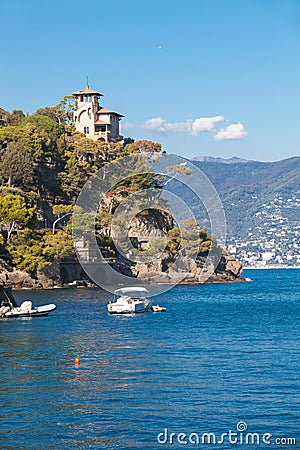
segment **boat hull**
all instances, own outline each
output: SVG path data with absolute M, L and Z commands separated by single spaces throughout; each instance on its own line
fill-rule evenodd
M 21 317 L 19 318 L 26 317 L 39 317 L 46 316 L 50 313 L 56 309 L 56 305 L 52 304 L 48 304 L 50 305 L 39 306 L 41 307 L 36 307 L 27 311 L 25 311 L 20 308 L 15 308 L 11 310 L 4 315 L 5 318 L 12 318 Z
M 108 311 L 111 314 L 129 314 L 142 313 L 146 312 L 150 310 L 151 300 L 147 299 L 143 301 L 134 302 L 126 304 L 110 303 L 107 305 Z

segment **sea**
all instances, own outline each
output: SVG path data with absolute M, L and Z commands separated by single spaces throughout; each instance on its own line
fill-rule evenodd
M 0 449 L 132 449 L 195 448 L 245 449 L 252 448 L 300 449 L 299 402 L 300 351 L 299 346 L 300 270 L 244 270 L 244 276 L 249 278 L 249 282 L 200 285 L 179 285 L 155 298 L 154 302 L 166 307 L 167 312 L 122 316 L 108 316 L 106 305 L 112 295 L 98 288 L 60 289 L 40 291 L 16 291 L 18 301 L 29 299 L 36 305 L 55 302 L 57 310 L 47 317 L 18 319 L 0 319 Z M 80 365 L 74 365 L 75 358 L 80 358 Z

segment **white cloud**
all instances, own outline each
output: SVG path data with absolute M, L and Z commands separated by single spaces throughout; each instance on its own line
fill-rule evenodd
M 146 121 L 142 126 L 144 128 L 164 133 L 166 130 L 165 125 L 166 127 L 166 123 L 165 120 L 159 117 L 155 118 L 153 118 Z
M 224 128 L 217 130 L 216 125 L 225 121 L 224 115 L 219 115 L 212 117 L 204 117 L 193 120 L 188 120 L 180 122 L 168 122 L 160 117 L 153 118 L 146 121 L 141 127 L 157 132 L 166 133 L 169 131 L 180 132 L 184 132 L 196 136 L 204 132 L 215 132 L 215 140 L 229 140 L 240 139 L 246 137 L 247 133 L 242 123 L 231 124 Z
M 169 131 L 184 132 L 191 132 L 191 121 L 187 121 L 183 122 L 165 123 L 165 129 L 166 131 L 171 130 Z
M 247 132 L 244 127 L 242 123 L 236 123 L 228 126 L 227 127 L 220 130 L 216 133 L 215 138 L 217 140 L 228 140 L 239 139 L 243 138 L 247 136 Z
M 193 135 L 197 135 L 205 131 L 211 131 L 215 128 L 215 124 L 219 122 L 224 122 L 224 116 L 214 116 L 216 117 L 199 118 L 194 120 L 191 124 L 191 130 Z
M 121 129 L 126 131 L 134 127 L 134 124 L 133 124 L 129 122 L 124 122 L 126 123 L 121 124 Z
M 166 133 L 167 131 L 186 132 L 196 136 L 202 132 L 207 131 L 211 131 L 215 128 L 215 124 L 219 122 L 223 122 L 225 120 L 223 116 L 214 116 L 216 117 L 200 118 L 193 120 L 195 121 L 187 120 L 182 122 L 178 122 L 170 123 L 166 121 L 160 117 L 150 119 L 145 122 L 142 126 L 144 128 L 163 133 Z

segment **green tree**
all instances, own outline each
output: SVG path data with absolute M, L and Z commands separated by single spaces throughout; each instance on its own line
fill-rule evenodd
M 56 157 L 57 149 L 56 145 L 59 138 L 65 133 L 65 129 L 63 125 L 59 124 L 54 120 L 49 117 L 42 115 L 34 114 L 34 115 L 26 117 L 22 120 L 22 125 L 25 126 L 29 124 L 33 126 L 41 138 L 41 142 L 43 153 L 47 158 Z
M 62 195 L 57 177 L 58 172 L 63 170 L 65 163 L 65 131 L 64 126 L 59 124 L 49 117 L 41 115 L 32 115 L 34 116 L 24 117 L 19 125 L 12 126 L 0 127 L 0 146 L 3 150 L 10 142 L 15 141 L 24 147 L 33 159 L 35 167 L 34 174 L 34 185 L 41 196 L 49 197 L 53 199 L 57 196 Z
M 6 228 L 7 232 L 7 240 L 9 241 L 13 231 L 15 231 L 21 227 L 25 226 L 29 228 L 34 228 L 36 224 L 36 213 L 34 208 L 28 207 L 24 198 L 19 195 L 8 194 L 4 196 L 0 196 L 0 224 Z
M 73 246 L 72 236 L 63 231 L 59 231 L 55 234 L 49 233 L 44 234 L 43 243 L 42 253 L 44 257 L 51 261 L 62 257 L 73 256 L 75 253 Z
M 49 117 L 59 124 L 67 125 L 68 126 L 73 124 L 73 113 L 76 108 L 76 98 L 72 96 L 65 96 L 56 106 L 52 106 L 48 107 L 40 108 L 36 111 L 35 115 L 44 115 Z
M 63 196 L 57 176 L 63 169 L 65 164 L 65 150 L 66 146 L 65 141 L 65 131 L 64 126 L 59 124 L 49 117 L 41 115 L 34 115 L 25 118 L 22 123 L 22 127 L 32 127 L 40 139 L 40 153 L 34 155 L 35 165 L 35 184 L 40 195 L 46 199 L 51 201 L 55 201 L 56 197 L 61 197 Z
M 179 228 L 177 227 L 173 227 L 168 233 L 168 240 L 166 246 L 166 250 L 170 252 L 172 255 L 176 255 L 177 254 L 180 247 L 181 239 L 181 233 Z
M 10 125 L 5 127 L 0 127 L 0 145 L 3 149 L 10 141 L 16 141 L 22 144 L 25 149 L 29 152 L 34 159 L 37 159 L 41 157 L 43 153 L 43 139 L 35 125 L 32 123 L 26 123 L 20 125 L 14 126 Z
M 128 137 L 123 139 L 123 143 L 124 147 L 129 144 L 131 144 L 135 142 L 136 141 L 132 138 Z
M 70 95 L 69 95 L 67 96 L 66 96 L 61 100 L 57 106 L 58 106 L 62 114 L 61 115 L 61 122 L 59 123 L 63 123 L 66 125 L 72 125 L 73 123 L 73 112 L 76 110 L 77 106 L 77 100 L 74 96 Z
M 73 256 L 74 254 L 73 244 L 71 236 L 61 230 L 55 235 L 34 230 L 25 229 L 17 232 L 12 238 L 7 248 L 13 263 L 17 268 L 34 274 L 36 270 L 47 266 L 57 259 L 68 256 Z
M 13 141 L 8 143 L 6 150 L 3 151 L 2 156 L 0 162 L 0 175 L 7 184 L 9 186 L 18 187 L 16 186 L 26 187 L 30 186 L 33 180 L 33 175 L 34 167 L 32 158 L 28 152 L 20 142 Z
M 32 274 L 34 274 L 35 273 L 38 266 L 38 260 L 36 256 L 31 254 L 29 251 L 28 246 L 24 246 L 17 249 L 12 248 L 14 247 L 9 247 L 9 252 L 13 263 L 18 269 L 23 270 Z
M 98 235 L 106 236 L 110 236 L 111 234 L 111 229 L 113 217 L 113 214 L 111 214 L 107 211 L 102 211 L 96 216 L 95 225 L 96 231 L 100 234 Z
M 72 215 L 73 209 L 74 208 L 73 205 L 59 204 L 53 206 L 53 214 L 54 214 L 56 218 L 54 222 L 53 223 L 53 235 L 55 232 L 55 228 L 57 223 L 62 220 Z
M 11 114 L 10 122 L 12 125 L 16 125 L 20 124 L 23 119 L 25 116 L 22 110 L 13 110 Z
M 85 182 L 103 165 L 109 151 L 102 143 L 93 141 L 80 133 L 75 133 L 74 136 L 70 137 L 66 146 L 64 153 L 64 168 L 58 173 L 57 177 L 60 183 L 61 188 L 68 200 L 73 202 L 78 195 Z
M 21 270 L 24 270 L 32 274 L 35 273 L 39 263 L 42 259 L 41 256 L 42 248 L 41 244 L 42 236 L 40 232 L 26 228 L 20 231 L 13 235 L 7 247 L 7 251 L 8 251 L 11 258 L 14 266 Z

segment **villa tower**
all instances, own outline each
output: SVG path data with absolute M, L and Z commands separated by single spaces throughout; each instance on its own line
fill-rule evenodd
M 77 108 L 74 112 L 74 124 L 77 131 L 85 134 L 88 138 L 105 142 L 118 142 L 124 138 L 119 133 L 119 122 L 124 116 L 118 113 L 105 108 L 100 105 L 100 99 L 102 94 L 94 90 L 90 89 L 88 83 L 84 89 L 74 92 L 72 95 L 76 97 L 77 101 Z

